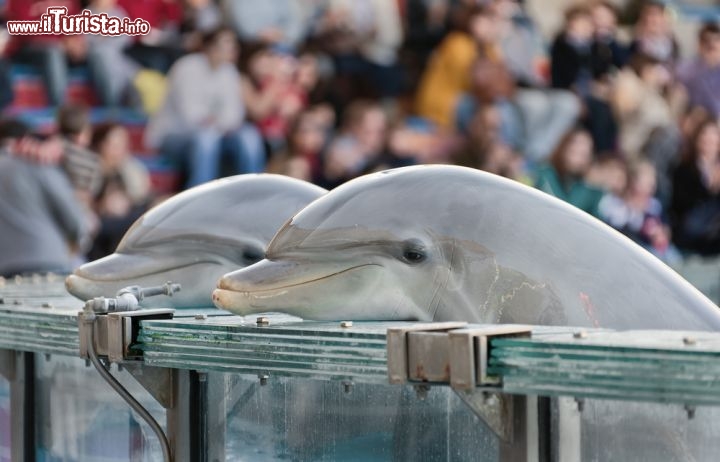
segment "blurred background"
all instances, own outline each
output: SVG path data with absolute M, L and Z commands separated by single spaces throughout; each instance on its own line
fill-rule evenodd
M 288 175 L 331 188 L 360 175 L 383 169 L 416 164 L 451 163 L 492 172 L 540 189 L 590 213 L 631 238 L 677 270 L 717 302 L 720 297 L 720 6 L 717 1 L 429 0 L 0 0 L 0 109 L 0 275 L 69 270 L 77 264 L 110 254 L 132 222 L 151 206 L 181 190 L 227 175 L 263 171 Z M 9 36 L 4 21 L 38 19 L 50 6 L 66 6 L 71 14 L 86 8 L 94 13 L 148 20 L 153 30 L 146 36 Z

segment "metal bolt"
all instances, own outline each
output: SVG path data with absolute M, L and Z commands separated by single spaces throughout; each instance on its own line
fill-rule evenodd
M 576 339 L 583 339 L 587 338 L 588 335 L 586 331 L 578 331 L 573 334 L 573 337 Z
M 266 317 L 258 317 L 256 320 L 256 324 L 259 326 L 268 326 L 270 322 L 268 318 Z
M 582 398 L 575 398 L 575 401 L 577 405 L 577 409 L 579 413 L 582 413 L 584 410 L 585 404 L 585 400 Z
M 52 303 L 48 302 L 44 302 L 42 305 L 43 308 L 53 308 L 53 307 Z
M 260 374 L 262 375 L 258 375 L 258 377 L 260 380 L 260 385 L 263 386 L 267 385 L 268 379 L 269 378 L 268 375 L 264 375 Z
M 349 393 L 351 392 L 353 387 L 353 383 L 350 381 L 344 381 L 343 384 L 344 391 L 345 393 Z
M 690 420 L 694 419 L 694 418 L 696 414 L 696 407 L 691 405 L 685 405 L 685 407 L 684 407 L 687 414 L 688 419 Z
M 414 387 L 416 394 L 417 399 L 423 401 L 427 398 L 430 387 L 427 385 L 415 385 Z
M 696 338 L 688 336 L 687 336 L 683 338 L 683 342 L 684 344 L 689 346 L 691 345 L 695 345 L 697 342 Z
M 487 392 L 483 392 L 482 395 L 482 401 L 484 405 L 489 406 L 494 406 L 499 403 L 498 402 L 498 396 L 494 393 Z
M 207 318 L 207 314 L 196 314 L 194 318 L 196 320 L 206 320 Z
M 340 327 L 343 328 L 349 328 L 353 326 L 353 322 L 351 321 L 343 321 L 340 323 Z

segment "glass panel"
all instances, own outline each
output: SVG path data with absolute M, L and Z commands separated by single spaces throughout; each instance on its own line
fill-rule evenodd
M 48 358 L 38 355 L 36 359 L 36 398 L 37 462 L 73 461 L 94 462 L 157 461 L 162 459 L 162 453 L 156 438 L 148 426 L 132 413 L 125 401 L 103 380 L 92 366 L 86 366 L 84 359 L 54 355 Z M 164 427 L 165 423 L 165 410 L 135 380 L 126 370 L 119 373 L 113 367 L 113 374 L 152 414 Z
M 0 376 L 0 462 L 10 462 L 11 452 L 10 429 L 11 431 L 10 410 L 10 384 L 6 379 Z
M 692 420 L 683 406 L 613 401 L 587 400 L 582 415 L 582 461 L 605 462 L 627 461 L 642 462 L 689 462 L 716 461 L 720 450 L 720 441 L 717 437 L 720 432 L 720 409 L 711 407 L 698 407 Z
M 210 373 L 211 385 L 224 388 L 225 408 L 219 417 L 226 417 L 225 460 L 232 461 L 311 460 L 316 461 L 388 461 L 392 460 L 443 461 L 496 461 L 498 457 L 498 442 L 493 434 L 448 387 L 433 387 L 422 400 L 412 387 L 342 383 L 273 377 L 263 387 L 256 376 Z M 214 403 L 208 409 L 212 417 Z

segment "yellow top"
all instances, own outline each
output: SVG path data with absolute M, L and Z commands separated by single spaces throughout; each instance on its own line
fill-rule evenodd
M 471 86 L 471 72 L 472 66 L 478 55 L 476 43 L 470 35 L 460 32 L 452 32 L 446 37 L 432 56 L 426 69 L 421 78 L 416 99 L 416 110 L 419 115 L 433 121 L 441 127 L 446 128 L 452 128 L 455 121 L 455 108 L 460 95 L 470 90 Z

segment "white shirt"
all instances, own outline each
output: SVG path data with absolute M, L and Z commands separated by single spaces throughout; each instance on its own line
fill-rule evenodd
M 157 148 L 166 136 L 176 134 L 188 134 L 204 126 L 224 132 L 238 128 L 242 125 L 245 115 L 245 109 L 240 92 L 240 74 L 232 64 L 225 64 L 213 69 L 205 53 L 194 53 L 179 59 L 168 72 L 167 91 L 162 108 L 151 118 L 146 134 L 146 143 L 149 147 Z

